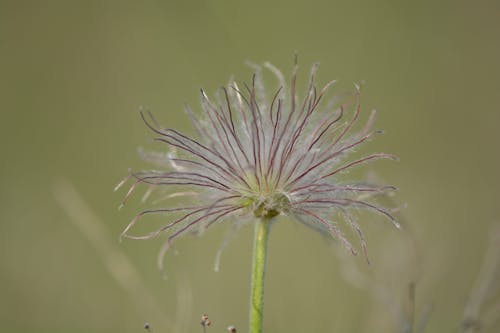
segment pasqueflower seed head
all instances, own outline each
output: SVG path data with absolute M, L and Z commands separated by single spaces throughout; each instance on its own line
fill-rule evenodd
M 357 209 L 366 209 L 383 215 L 397 227 L 399 225 L 389 210 L 377 204 L 373 199 L 378 194 L 393 190 L 394 186 L 380 186 L 361 181 L 344 182 L 338 176 L 354 167 L 379 159 L 396 159 L 392 154 L 374 153 L 348 160 L 349 154 L 381 131 L 372 130 L 375 114 L 373 110 L 365 124 L 358 129 L 356 125 L 361 113 L 359 87 L 342 103 L 336 98 L 324 104 L 325 95 L 335 81 L 330 82 L 320 88 L 315 86 L 316 64 L 312 67 L 304 96 L 299 98 L 296 87 L 297 67 L 295 63 L 289 84 L 277 68 L 267 63 L 263 67 L 257 66 L 250 85 L 244 84 L 240 87 L 234 82 L 223 88 L 213 101 L 201 90 L 201 116 L 186 108 L 197 134 L 194 138 L 174 129 L 162 127 L 149 112 L 141 111 L 141 116 L 146 125 L 156 136 L 155 140 L 166 145 L 168 153 L 143 153 L 143 159 L 162 165 L 162 171 L 133 172 L 119 184 L 117 188 L 130 179 L 134 180 L 123 202 L 133 193 L 139 184 L 150 184 L 150 189 L 163 188 L 168 190 L 168 198 L 183 197 L 186 204 L 145 210 L 138 214 L 124 229 L 122 236 L 135 239 L 147 239 L 166 234 L 166 240 L 159 256 L 160 267 L 164 253 L 174 239 L 190 231 L 201 231 L 217 223 L 229 220 L 237 223 L 257 218 L 270 220 L 279 215 L 287 215 L 317 230 L 327 233 L 342 243 L 345 248 L 355 254 L 358 252 L 341 230 L 340 220 L 353 230 L 366 256 L 366 247 L 362 229 L 350 211 Z M 145 215 L 157 213 L 171 214 L 171 219 L 162 227 L 143 236 L 130 235 L 129 231 Z M 265 68 L 276 76 L 279 86 L 268 99 L 261 74 Z

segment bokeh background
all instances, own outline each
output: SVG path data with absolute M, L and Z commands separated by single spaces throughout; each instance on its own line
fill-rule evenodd
M 500 247 L 491 240 L 500 220 L 499 144 L 500 104 L 500 7 L 497 1 L 0 1 L 0 144 L 1 148 L 0 225 L 0 331 L 10 332 L 142 332 L 144 322 L 150 322 L 156 332 L 202 332 L 199 322 L 202 313 L 208 313 L 214 325 L 207 332 L 223 332 L 230 323 L 245 333 L 247 322 L 252 227 L 243 227 L 227 244 L 218 274 L 213 269 L 214 257 L 229 228 L 223 224 L 200 237 L 184 237 L 166 257 L 167 278 L 155 266 L 160 241 L 118 241 L 118 234 L 135 213 L 146 206 L 135 196 L 123 210 L 117 211 L 125 191 L 113 192 L 113 187 L 131 169 L 148 168 L 138 157 L 137 148 L 158 149 L 136 112 L 141 105 L 151 109 L 162 122 L 193 134 L 182 108 L 185 101 L 197 109 L 200 87 L 212 94 L 233 75 L 240 81 L 249 81 L 253 70 L 244 63 L 270 61 L 289 74 L 295 50 L 299 52 L 300 80 L 305 80 L 311 63 L 320 61 L 319 82 L 338 79 L 347 87 L 353 82 L 363 82 L 363 109 L 379 109 L 377 125 L 387 133 L 370 144 L 371 149 L 398 154 L 401 162 L 377 162 L 364 169 L 400 189 L 393 203 L 406 206 L 399 215 L 405 230 L 395 232 L 386 221 L 361 221 L 365 227 L 372 265 L 368 266 L 361 256 L 351 258 L 310 230 L 284 218 L 272 230 L 266 290 L 266 332 L 410 332 L 404 327 L 413 320 L 415 333 L 425 323 L 425 332 L 458 332 L 476 308 L 484 332 L 500 332 L 499 276 L 480 267 L 493 269 Z

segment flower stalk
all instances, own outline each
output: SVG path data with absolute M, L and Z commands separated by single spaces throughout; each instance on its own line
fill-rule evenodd
M 254 236 L 253 263 L 252 269 L 251 286 L 250 322 L 250 333 L 261 333 L 263 324 L 264 291 L 265 273 L 266 268 L 267 246 L 270 226 L 271 222 L 269 218 L 262 218 L 257 220 L 255 227 Z

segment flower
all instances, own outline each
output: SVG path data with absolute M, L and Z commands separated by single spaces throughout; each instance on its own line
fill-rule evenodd
M 262 76 L 262 67 L 257 67 L 250 86 L 245 83 L 241 89 L 235 82 L 222 89 L 214 102 L 201 89 L 201 107 L 204 115 L 200 116 L 185 108 L 198 134 L 195 139 L 174 129 L 161 127 L 150 113 L 141 111 L 141 116 L 147 126 L 157 136 L 155 140 L 168 146 L 169 153 L 143 153 L 143 158 L 163 166 L 163 171 L 145 171 L 132 173 L 116 187 L 120 187 L 129 178 L 135 179 L 125 198 L 124 203 L 140 183 L 171 190 L 167 198 L 186 197 L 186 205 L 141 211 L 126 227 L 121 236 L 136 239 L 148 239 L 167 233 L 167 238 L 159 257 L 160 266 L 164 254 L 174 239 L 190 231 L 200 231 L 225 220 L 271 219 L 279 215 L 287 215 L 317 230 L 328 233 L 335 239 L 340 240 L 344 247 L 356 255 L 357 250 L 344 235 L 337 220 L 332 220 L 335 215 L 353 230 L 366 256 L 366 245 L 361 227 L 350 212 L 355 209 L 362 208 L 381 214 L 390 220 L 395 226 L 399 225 L 389 210 L 376 204 L 372 199 L 378 194 L 393 190 L 394 186 L 379 186 L 361 181 L 349 182 L 341 181 L 339 175 L 363 163 L 381 159 L 397 159 L 392 154 L 374 153 L 347 161 L 348 154 L 380 132 L 372 130 L 375 112 L 369 116 L 366 125 L 359 130 L 354 131 L 361 112 L 359 87 L 343 105 L 335 99 L 326 105 L 322 102 L 333 81 L 318 89 L 315 84 L 317 64 L 313 65 L 304 98 L 300 101 L 296 89 L 297 67 L 295 63 L 288 90 L 283 74 L 275 67 L 267 63 L 263 66 L 276 76 L 280 85 L 269 100 L 266 96 Z M 172 219 L 164 226 L 148 234 L 140 236 L 129 235 L 129 231 L 143 216 L 158 213 L 172 214 Z M 343 120 L 346 110 L 352 110 L 352 114 L 347 120 Z

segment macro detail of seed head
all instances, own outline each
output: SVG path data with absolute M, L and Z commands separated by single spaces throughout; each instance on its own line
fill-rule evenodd
M 366 255 L 366 244 L 361 227 L 354 214 L 356 210 L 363 209 L 382 215 L 399 228 L 399 224 L 388 209 L 378 204 L 376 198 L 396 188 L 392 186 L 383 186 L 356 179 L 347 181 L 341 175 L 362 164 L 382 159 L 396 159 L 394 155 L 378 152 L 351 159 L 350 154 L 381 132 L 373 129 L 375 112 L 362 116 L 359 87 L 342 102 L 336 94 L 330 99 L 326 97 L 334 85 L 335 80 L 317 88 L 315 81 L 318 64 L 312 66 L 305 92 L 299 93 L 297 87 L 297 63 L 289 80 L 273 65 L 267 63 L 262 66 L 255 66 L 255 72 L 249 84 L 232 82 L 212 99 L 201 90 L 201 114 L 186 107 L 187 114 L 197 134 L 192 136 L 162 125 L 148 112 L 140 110 L 143 121 L 156 137 L 155 141 L 164 146 L 163 153 L 141 153 L 142 158 L 159 166 L 161 170 L 131 172 L 117 187 L 132 181 L 123 203 L 142 185 L 148 187 L 146 194 L 159 190 L 165 195 L 157 200 L 165 200 L 164 208 L 147 209 L 139 213 L 124 230 L 121 236 L 134 239 L 148 239 L 164 235 L 166 239 L 159 256 L 160 268 L 163 256 L 175 238 L 192 231 L 202 231 L 223 221 L 239 223 L 257 218 L 270 220 L 279 215 L 285 215 L 325 233 L 340 241 L 346 249 L 356 255 L 359 246 Z M 166 225 L 143 236 L 130 233 L 136 223 L 151 214 L 166 214 Z M 355 246 L 343 233 L 347 230 L 356 235 L 359 245 Z M 275 78 L 276 85 L 264 84 L 263 74 Z M 364 124 L 359 127 L 358 122 L 364 118 Z M 171 202 L 184 202 L 180 206 Z

